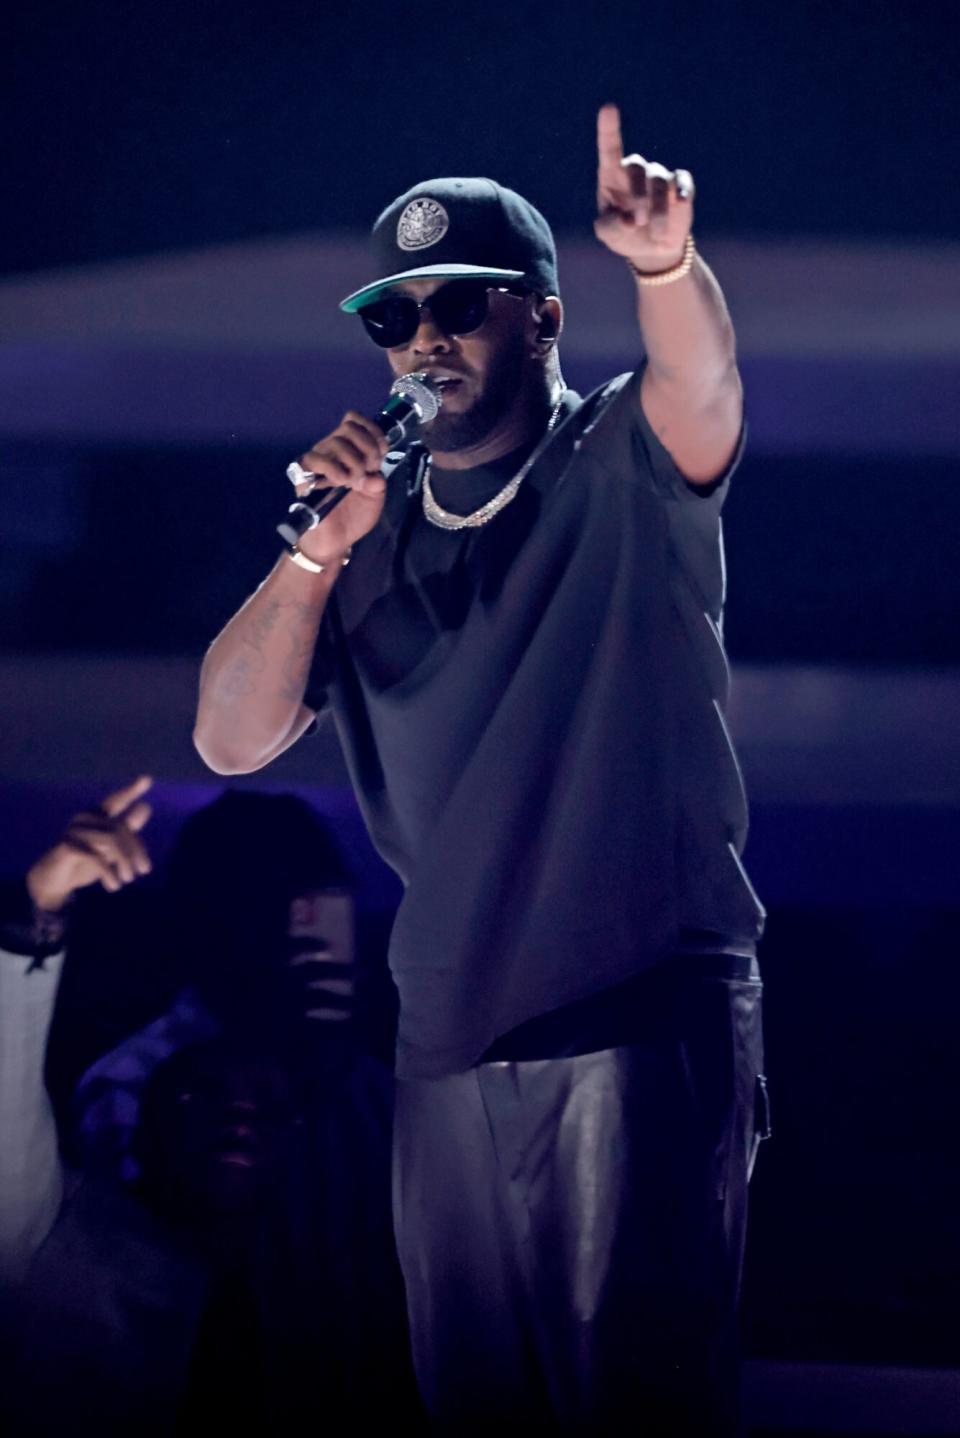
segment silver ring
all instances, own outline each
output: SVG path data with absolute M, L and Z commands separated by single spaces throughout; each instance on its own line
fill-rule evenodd
M 319 478 L 314 472 L 304 469 L 298 462 L 294 461 L 287 466 L 286 476 L 295 487 L 304 484 L 314 485 Z

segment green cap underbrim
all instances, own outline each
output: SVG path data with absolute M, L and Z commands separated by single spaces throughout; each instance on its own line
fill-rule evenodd
M 386 277 L 353 293 L 340 302 L 339 308 L 346 313 L 356 313 L 362 306 L 372 302 L 388 289 L 401 282 L 414 279 L 455 278 L 467 276 L 509 281 L 515 281 L 524 277 L 523 272 L 493 267 L 487 268 L 465 264 L 438 264 L 409 270 Z

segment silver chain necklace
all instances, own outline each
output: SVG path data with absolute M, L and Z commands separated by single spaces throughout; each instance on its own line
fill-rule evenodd
M 436 526 L 449 531 L 480 527 L 485 524 L 504 508 L 516 495 L 522 482 L 543 450 L 560 414 L 563 398 L 562 392 L 552 411 L 544 434 L 518 472 L 500 491 L 478 509 L 467 515 L 459 515 L 443 509 L 435 499 L 430 482 L 432 456 L 427 456 L 422 482 L 422 498 L 423 512 L 427 520 Z

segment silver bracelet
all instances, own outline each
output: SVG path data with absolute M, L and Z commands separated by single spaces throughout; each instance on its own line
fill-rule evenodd
M 288 558 L 300 568 L 311 573 L 320 574 L 335 566 L 335 562 L 331 561 L 325 564 L 312 560 L 302 552 L 297 544 L 286 551 Z M 345 567 L 350 561 L 352 546 L 345 551 L 340 560 L 339 567 Z

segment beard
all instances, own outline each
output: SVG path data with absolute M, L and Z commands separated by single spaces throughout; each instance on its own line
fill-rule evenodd
M 514 402 L 522 384 L 525 356 L 525 342 L 522 334 L 511 335 L 491 359 L 483 388 L 471 406 L 460 413 L 446 412 L 441 408 L 437 416 L 425 431 L 424 438 L 430 451 L 453 452 L 479 444 L 490 434 Z

